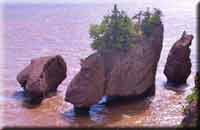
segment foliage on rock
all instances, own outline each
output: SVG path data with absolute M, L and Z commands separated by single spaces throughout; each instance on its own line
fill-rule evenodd
M 90 26 L 90 36 L 93 40 L 91 47 L 95 50 L 100 51 L 110 49 L 115 49 L 126 50 L 134 46 L 134 39 L 143 36 L 149 37 L 156 24 L 161 23 L 161 18 L 160 18 L 162 14 L 160 10 L 156 9 L 151 13 L 148 9 L 144 12 L 140 11 L 140 13 L 136 14 L 132 19 L 123 11 L 119 11 L 116 4 L 115 6 L 114 4 L 114 8 L 111 15 L 104 16 L 103 20 L 102 21 L 99 25 L 95 24 Z
M 198 71 L 197 74 L 195 77 L 195 87 L 193 89 L 191 94 L 186 97 L 186 99 L 188 103 L 189 104 L 185 107 L 183 112 L 185 116 L 181 123 L 180 127 L 199 127 L 200 112 L 198 108 L 197 101 L 198 103 L 199 94 L 200 80 L 200 76 Z
M 90 32 L 90 37 L 94 39 L 92 45 L 91 45 L 93 49 L 100 50 L 107 49 L 111 49 L 115 48 L 120 49 L 126 49 L 132 46 L 133 45 L 131 42 L 131 38 L 133 35 L 133 25 L 131 20 L 126 14 L 124 11 L 120 11 L 118 10 L 116 5 L 115 5 L 111 16 L 104 16 L 104 18 L 100 25 L 91 25 Z
M 188 103 L 192 103 L 193 101 L 197 101 L 198 99 L 198 93 L 196 92 L 198 92 L 196 88 L 193 88 L 192 93 L 186 97 L 186 99 Z
M 144 35 L 148 37 L 150 36 L 153 29 L 154 29 L 156 25 L 161 23 L 161 19 L 162 13 L 159 9 L 155 9 L 154 7 L 154 12 L 152 13 L 151 14 L 148 8 L 143 14 L 144 18 L 142 21 L 141 25 L 141 29 Z
M 187 103 L 192 103 L 194 101 L 198 101 L 199 90 L 200 86 L 200 76 L 198 71 L 195 77 L 195 86 L 192 90 L 192 93 L 186 97 L 186 100 L 189 102 Z

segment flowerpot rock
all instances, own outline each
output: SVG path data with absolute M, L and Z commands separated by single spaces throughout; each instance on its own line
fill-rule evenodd
M 190 48 L 189 48 L 191 44 L 193 39 L 193 35 L 189 35 L 184 31 L 180 39 L 175 42 L 170 51 L 168 56 L 164 71 L 165 76 L 166 75 L 168 84 L 169 83 L 172 83 L 176 85 L 183 84 L 185 84 L 189 75 L 190 75 L 191 71 L 191 67 L 190 52 Z
M 147 94 L 154 95 L 155 91 L 155 76 L 160 55 L 162 49 L 163 35 L 163 27 L 162 23 L 159 23 L 152 32 L 152 35 L 138 40 L 134 46 L 126 51 L 121 51 L 113 49 L 107 50 L 100 52 L 96 52 L 89 56 L 84 60 L 81 61 L 81 69 L 71 82 L 68 87 L 66 92 L 65 101 L 72 103 L 75 107 L 82 108 L 86 108 L 97 103 L 103 96 L 107 96 L 111 97 L 118 96 L 137 96 Z

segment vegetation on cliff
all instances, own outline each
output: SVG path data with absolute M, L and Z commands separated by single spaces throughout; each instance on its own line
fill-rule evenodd
M 90 26 L 90 36 L 93 40 L 91 47 L 95 50 L 99 51 L 109 49 L 115 49 L 126 50 L 134 46 L 134 40 L 138 38 L 143 36 L 147 37 L 151 36 L 151 33 L 154 28 L 157 24 L 161 23 L 161 19 L 162 13 L 160 10 L 156 9 L 152 12 L 149 11 L 149 9 L 143 12 L 141 11 L 132 18 L 131 18 L 123 11 L 118 10 L 117 5 L 114 5 L 114 8 L 111 15 L 104 16 L 103 20 L 102 21 L 99 25 L 95 24 Z
M 192 103 L 193 101 L 197 101 L 198 99 L 198 92 L 197 88 L 193 88 L 192 93 L 186 97 L 186 99 L 188 103 Z
M 196 101 L 197 103 L 198 99 L 200 84 L 200 75 L 198 71 L 195 77 L 195 87 L 192 89 L 192 93 L 186 97 L 186 99 L 188 103 L 193 103 L 191 102 Z
M 195 127 L 195 126 L 199 127 L 200 112 L 197 105 L 198 100 L 199 96 L 200 80 L 200 78 L 199 71 L 195 77 L 195 87 L 193 89 L 191 94 L 186 97 L 186 99 L 188 103 L 188 104 L 184 109 L 183 114 L 184 112 L 184 119 L 182 121 L 181 125 L 178 127 Z
M 141 30 L 145 36 L 149 37 L 150 36 L 152 31 L 155 27 L 156 25 L 161 23 L 161 19 L 162 13 L 159 9 L 154 8 L 154 12 L 152 13 L 151 14 L 148 8 L 143 14 L 144 17 L 142 21 L 140 27 L 141 25 Z

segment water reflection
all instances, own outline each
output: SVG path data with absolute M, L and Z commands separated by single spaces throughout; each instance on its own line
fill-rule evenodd
M 187 83 L 179 85 L 167 82 L 164 84 L 164 86 L 166 89 L 174 91 L 179 94 L 183 94 L 186 90 L 188 90 L 189 83 L 188 85 Z
M 100 126 L 104 125 L 108 126 L 108 125 L 118 121 L 123 120 L 123 118 L 131 118 L 135 116 L 137 116 L 144 113 L 149 107 L 149 106 L 152 101 L 153 97 L 145 98 L 147 99 L 144 98 L 140 100 L 133 98 L 128 97 L 126 98 L 120 98 L 118 97 L 112 100 L 108 100 L 108 98 L 107 97 L 103 97 L 99 103 L 92 106 L 91 107 L 88 111 L 77 112 L 75 108 L 73 107 L 61 114 L 62 118 L 68 122 L 71 122 L 71 125 L 74 126 L 80 126 L 78 125 L 84 126 L 82 125 L 91 126 Z
M 33 102 L 31 98 L 23 91 L 17 91 L 13 94 L 12 98 L 20 102 L 21 102 L 22 107 L 28 108 L 32 109 L 38 107 L 40 105 L 41 101 L 42 100 L 38 100 Z
M 23 91 L 18 91 L 14 92 L 14 94 L 12 96 L 12 98 L 18 101 L 23 101 L 25 97 L 25 92 Z
M 46 97 L 30 97 L 25 91 L 21 90 L 22 91 L 15 91 L 13 95 L 12 94 L 12 98 L 22 103 L 22 107 L 28 108 L 32 109 L 30 108 L 35 108 L 39 106 L 45 98 L 51 98 L 52 96 L 56 96 L 57 94 L 56 92 L 52 92 L 47 95 L 44 96 Z

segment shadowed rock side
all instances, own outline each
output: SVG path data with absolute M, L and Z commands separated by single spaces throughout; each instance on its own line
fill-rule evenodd
M 193 36 L 191 35 L 187 35 L 184 31 L 180 39 L 177 41 L 175 43 L 171 49 L 168 56 L 164 71 L 165 76 L 166 75 L 168 82 L 169 83 L 173 83 L 177 85 L 186 83 L 186 81 L 191 72 L 191 61 L 189 55 L 190 57 L 190 48 L 189 48 L 192 42 L 193 38 Z
M 114 66 L 111 72 L 109 82 L 108 80 L 108 85 L 105 91 L 105 94 L 109 96 L 136 96 L 141 95 L 147 91 L 147 90 L 152 94 L 154 95 L 155 89 L 155 77 L 157 65 L 160 55 L 162 47 L 163 33 L 163 28 L 158 26 L 158 27 L 155 32 L 149 39 L 143 40 L 138 43 L 132 48 L 128 51 L 126 55 L 120 59 L 118 63 Z
M 197 125 L 196 122 L 197 124 L 197 101 L 194 101 L 190 103 L 185 109 L 184 114 L 185 116 L 181 123 L 182 126 L 185 127 L 193 127 Z
M 23 88 L 28 95 L 29 96 L 34 99 L 38 100 L 42 98 L 42 97 L 50 92 L 56 92 L 57 90 L 58 85 L 65 79 L 66 75 L 67 67 L 66 69 L 66 64 L 62 57 L 58 55 L 56 56 L 52 56 L 42 57 L 34 59 L 32 59 L 30 64 L 21 71 L 17 76 L 17 80 Z
M 184 117 L 181 123 L 181 126 L 184 127 L 195 127 L 195 126 L 199 127 L 200 123 L 199 125 L 200 117 L 200 113 L 198 105 L 199 94 L 200 82 L 200 74 L 198 71 L 195 78 L 195 86 L 193 92 L 190 96 L 190 100 L 187 102 L 189 103 L 186 107 L 183 114 L 184 114 Z
M 97 52 L 91 55 L 81 62 L 81 70 L 70 83 L 67 89 L 65 100 L 72 103 L 76 107 L 82 108 L 86 107 L 90 107 L 91 105 L 95 104 L 100 100 L 102 96 L 138 96 L 144 94 L 148 90 L 152 90 L 151 94 L 155 92 L 155 76 L 157 64 L 159 59 L 162 47 L 163 35 L 163 25 L 160 23 L 153 31 L 152 36 L 138 40 L 134 47 L 130 49 L 126 52 L 117 50 L 106 50 L 102 52 Z

